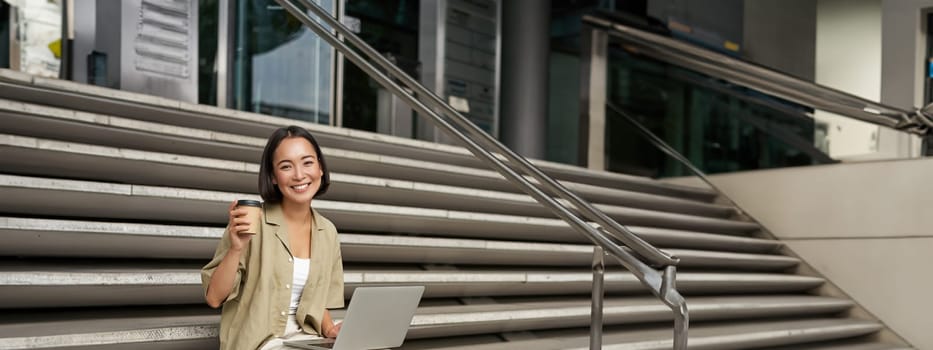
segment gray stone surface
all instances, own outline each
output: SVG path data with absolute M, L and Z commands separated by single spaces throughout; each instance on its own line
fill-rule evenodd
M 721 323 L 713 325 L 695 324 L 691 328 L 689 345 L 697 349 L 742 349 L 759 347 L 763 344 L 774 344 L 798 346 L 802 343 L 859 336 L 875 332 L 882 328 L 880 324 L 868 321 L 818 318 L 798 321 L 751 321 L 728 323 Z M 527 348 L 542 349 L 568 349 L 581 350 L 588 349 L 589 334 L 587 329 L 553 330 L 530 332 L 527 339 L 504 343 L 501 339 L 484 338 L 472 343 L 460 338 L 435 341 L 408 341 L 402 349 L 485 350 Z M 665 325 L 652 325 L 635 328 L 609 327 L 605 330 L 603 339 L 604 349 L 637 349 L 662 350 L 671 348 L 671 329 Z

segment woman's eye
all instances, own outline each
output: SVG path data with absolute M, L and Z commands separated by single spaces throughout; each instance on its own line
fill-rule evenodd
M 306 166 L 312 166 L 314 163 L 312 161 L 308 161 L 303 164 Z
M 280 167 L 280 170 L 286 170 L 290 169 L 290 166 L 286 166 L 288 165 Z

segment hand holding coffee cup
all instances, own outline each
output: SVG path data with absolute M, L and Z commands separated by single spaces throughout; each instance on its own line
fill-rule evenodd
M 261 216 L 261 202 L 253 200 L 236 200 L 231 203 L 229 210 L 229 221 L 231 245 L 233 249 L 242 249 L 249 241 L 252 236 L 260 232 Z

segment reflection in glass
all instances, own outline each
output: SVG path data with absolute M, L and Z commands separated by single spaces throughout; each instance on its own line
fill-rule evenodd
M 702 171 L 712 173 L 829 163 L 836 162 L 827 155 L 826 125 L 814 120 L 812 109 L 642 56 L 615 42 L 610 47 L 607 100 L 622 109 L 687 158 Z M 563 102 L 574 99 L 573 94 L 561 90 L 566 82 L 579 81 L 582 22 L 580 17 L 597 10 L 628 26 L 666 36 L 668 31 L 666 24 L 648 16 L 644 7 L 637 2 L 622 4 L 590 0 L 573 2 L 552 2 L 551 39 L 551 83 L 548 136 L 548 159 L 572 164 L 580 161 L 575 155 L 579 144 L 587 142 L 578 138 L 579 103 L 570 104 Z M 689 175 L 686 168 L 657 149 L 623 118 L 606 108 L 605 147 L 607 170 L 656 177 Z
M 360 20 L 360 32 L 356 34 L 364 41 L 418 81 L 418 38 L 419 0 L 346 0 L 346 15 Z M 342 126 L 362 130 L 377 131 L 379 120 L 378 110 L 380 90 L 384 90 L 381 86 L 348 60 L 344 65 L 343 78 L 344 88 L 342 105 L 343 115 Z
M 330 124 L 331 78 L 332 50 L 328 44 L 319 38 L 272 0 L 237 1 L 235 32 L 233 106 L 237 109 L 326 124 Z M 333 12 L 333 0 L 320 0 L 315 3 Z
M 814 139 L 817 126 L 811 116 L 812 111 L 804 107 L 679 68 L 614 50 L 610 60 L 608 100 L 618 105 L 705 172 L 716 173 L 828 163 L 834 161 L 815 145 L 818 141 Z M 674 159 L 665 156 L 642 137 L 623 119 L 607 109 L 606 148 L 609 170 L 654 177 L 689 175 L 686 168 Z
M 198 23 L 199 27 L 198 52 L 199 57 L 198 60 L 198 102 L 202 104 L 217 105 L 217 72 L 216 59 L 218 40 L 218 27 L 219 15 L 218 0 L 201 0 L 199 3 L 199 16 Z
M 51 0 L 49 1 L 21 1 L 8 10 L 13 13 L 8 18 L 12 17 L 9 29 L 14 35 L 16 50 L 14 60 L 19 59 L 11 64 L 22 72 L 37 76 L 57 78 L 60 73 L 61 62 L 62 6 L 60 0 Z
M 10 49 L 10 25 L 9 21 L 10 17 L 9 11 L 11 6 L 4 2 L 0 2 L 0 68 L 10 68 L 9 60 L 10 54 L 9 47 Z

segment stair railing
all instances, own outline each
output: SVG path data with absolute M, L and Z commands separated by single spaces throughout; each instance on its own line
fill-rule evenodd
M 668 37 L 630 27 L 596 15 L 584 15 L 582 19 L 585 30 L 583 34 L 584 38 L 595 37 L 601 41 L 591 43 L 594 47 L 584 47 L 583 51 L 598 50 L 603 53 L 611 35 L 632 51 L 671 64 L 750 88 L 803 105 L 918 136 L 928 145 L 933 145 L 933 104 L 915 110 L 905 110 L 873 101 L 817 84 L 716 52 L 702 48 Z M 600 65 L 599 70 L 593 70 L 594 77 L 583 76 L 584 79 L 599 79 L 605 73 Z M 601 101 L 593 101 L 590 95 L 594 108 L 603 108 Z M 924 147 L 920 154 L 929 155 L 929 147 Z M 598 149 L 600 145 L 590 145 L 594 149 Z M 598 119 L 601 115 L 595 114 L 592 118 Z
M 512 151 L 464 117 L 432 92 L 400 70 L 317 5 L 308 0 L 297 0 L 300 4 L 335 31 L 341 38 L 316 21 L 289 0 L 275 0 L 279 4 L 311 30 L 339 51 L 381 85 L 405 101 L 420 115 L 428 117 L 435 125 L 463 143 L 468 150 L 480 159 L 590 240 L 595 245 L 593 269 L 594 274 L 593 306 L 590 345 L 591 349 L 601 349 L 601 338 L 604 253 L 614 257 L 657 297 L 673 311 L 674 325 L 673 347 L 677 350 L 686 350 L 689 319 L 686 302 L 676 289 L 676 266 L 680 259 L 660 250 L 642 239 L 545 174 L 530 162 Z M 341 37 L 351 43 L 384 71 L 378 69 L 343 42 Z M 575 208 L 569 208 L 537 186 L 570 203 Z M 575 213 L 579 213 L 597 224 L 593 226 Z M 535 183 L 518 172 L 520 171 L 531 177 Z M 401 82 L 404 87 L 398 85 L 393 79 Z

